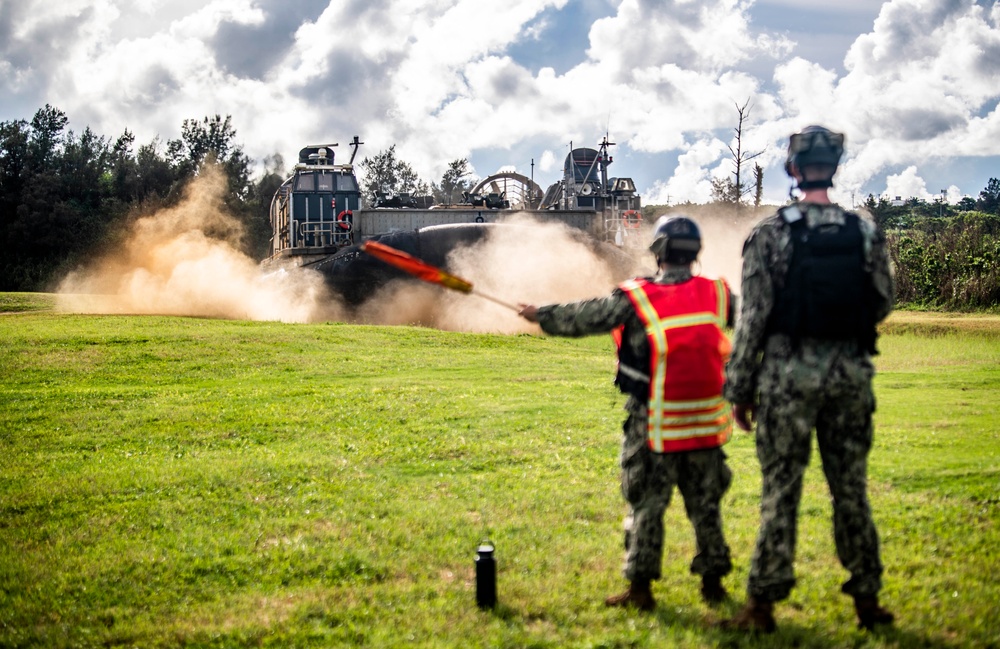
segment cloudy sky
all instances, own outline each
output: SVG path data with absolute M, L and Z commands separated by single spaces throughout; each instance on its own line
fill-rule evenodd
M 112 139 L 128 128 L 140 143 L 178 138 L 183 119 L 230 114 L 245 152 L 257 160 L 279 152 L 289 166 L 305 143 L 341 142 L 338 154 L 343 162 L 354 134 L 365 142 L 358 159 L 394 145 L 426 181 L 438 180 L 450 161 L 467 156 L 480 178 L 510 166 L 545 186 L 556 180 L 570 145 L 595 147 L 606 133 L 614 143 L 612 175 L 634 177 L 646 204 L 709 200 L 710 179 L 730 173 L 729 151 L 739 106 L 750 100 L 743 147 L 765 168 L 765 198 L 780 203 L 790 187 L 782 169 L 788 134 L 816 122 L 847 133 L 848 156 L 837 178 L 840 201 L 850 204 L 871 193 L 935 198 L 945 189 L 952 203 L 964 195 L 977 196 L 991 177 L 1000 177 L 1000 0 L 607 0 L 4 0 L 0 0 L 0 120 L 28 119 L 47 102 L 65 111 L 77 133 L 87 126 Z

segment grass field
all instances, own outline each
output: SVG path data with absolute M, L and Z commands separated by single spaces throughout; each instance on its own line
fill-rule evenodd
M 448 333 L 422 328 L 284 324 L 169 317 L 81 316 L 54 313 L 49 295 L 0 295 L 0 647 L 770 647 L 1000 647 L 1000 317 L 896 313 L 884 327 L 876 383 L 878 403 L 870 489 L 886 566 L 884 601 L 898 616 L 896 627 L 870 634 L 856 629 L 849 599 L 838 592 L 846 577 L 834 554 L 827 492 L 815 453 L 801 510 L 796 590 L 777 610 L 779 630 L 774 637 L 744 638 L 710 628 L 741 603 L 757 522 L 760 477 L 751 435 L 737 434 L 727 448 L 736 479 L 724 502 L 725 527 L 737 568 L 725 581 L 735 600 L 713 611 L 698 600 L 698 580 L 687 572 L 694 542 L 679 499 L 669 508 L 663 580 L 654 585 L 659 607 L 650 615 L 604 608 L 603 597 L 621 589 L 621 499 L 616 481 L 622 399 L 612 387 L 613 361 L 610 340 Z M 473 560 L 477 544 L 487 536 L 497 545 L 499 607 L 483 612 L 474 605 Z

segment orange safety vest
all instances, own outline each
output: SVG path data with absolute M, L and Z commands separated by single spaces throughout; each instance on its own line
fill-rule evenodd
M 650 348 L 648 420 L 649 447 L 655 452 L 666 453 L 719 447 L 728 441 L 732 428 L 729 409 L 722 396 L 723 371 L 731 349 L 730 343 L 723 331 L 729 314 L 729 291 L 725 281 L 694 277 L 680 284 L 664 285 L 641 279 L 629 280 L 621 285 L 644 325 Z

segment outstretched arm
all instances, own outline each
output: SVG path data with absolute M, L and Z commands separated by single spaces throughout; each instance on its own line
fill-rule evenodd
M 559 336 L 575 337 L 609 332 L 623 323 L 633 309 L 627 297 L 622 291 L 616 290 L 610 296 L 564 304 L 554 304 L 542 306 L 521 304 L 519 314 L 530 322 L 537 322 L 546 333 Z

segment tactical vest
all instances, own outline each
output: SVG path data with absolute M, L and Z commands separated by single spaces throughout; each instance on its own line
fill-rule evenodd
M 722 397 L 723 370 L 730 353 L 730 344 L 723 331 L 729 315 L 729 291 L 725 281 L 694 277 L 680 284 L 660 285 L 641 279 L 631 280 L 621 285 L 644 325 L 649 347 L 649 357 L 645 360 L 648 373 L 648 444 L 655 453 L 667 453 L 719 447 L 728 440 L 732 426 L 728 407 Z M 620 357 L 619 375 L 622 370 Z
M 875 324 L 873 302 L 874 289 L 870 275 L 865 269 L 864 243 L 858 216 L 846 211 L 844 224 L 822 224 L 810 229 L 803 214 L 784 208 L 781 213 L 791 232 L 792 254 L 783 286 L 777 287 L 774 308 L 768 322 L 768 333 L 786 333 L 797 343 L 803 337 L 833 340 L 857 340 L 869 353 L 875 353 Z

